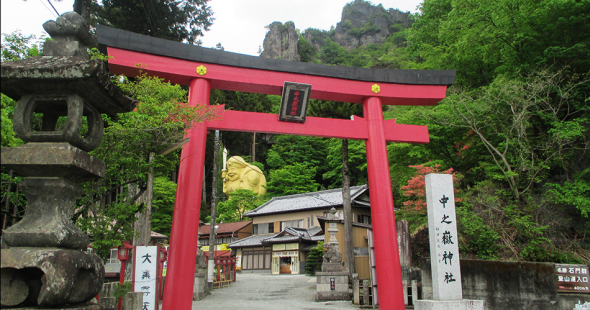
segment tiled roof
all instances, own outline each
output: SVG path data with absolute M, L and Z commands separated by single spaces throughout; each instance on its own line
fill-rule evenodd
M 217 231 L 218 236 L 220 234 L 236 232 L 245 227 L 249 224 L 253 222 L 251 221 L 240 221 L 242 222 L 221 223 L 217 224 L 219 227 Z M 200 235 L 209 235 L 210 233 L 210 225 L 204 225 L 200 227 Z
M 216 258 L 221 257 L 230 257 L 231 255 L 231 250 L 216 250 L 214 253 L 214 257 Z M 204 255 L 207 259 L 208 261 L 209 253 L 211 252 L 207 251 L 204 251 Z
M 240 247 L 244 247 L 257 246 L 262 245 L 262 240 L 273 237 L 275 235 L 254 235 L 247 237 L 231 243 L 227 245 L 229 248 Z
M 278 197 L 274 197 L 269 201 L 257 208 L 244 214 L 245 216 L 252 217 L 262 215 L 279 213 L 294 212 L 303 210 L 318 209 L 323 209 L 343 205 L 342 194 L 342 188 L 334 189 L 322 191 L 300 194 Z M 351 200 L 355 199 L 368 189 L 367 185 L 351 187 Z
M 150 237 L 156 239 L 168 239 L 168 236 L 152 231 L 151 232 Z
M 354 226 L 361 227 L 365 228 L 372 229 L 372 225 L 370 224 L 361 223 L 357 222 L 352 222 L 353 227 Z M 324 216 L 317 216 L 317 219 L 320 223 L 320 225 L 324 225 L 322 223 L 329 219 L 328 218 Z M 345 224 L 343 219 L 339 219 L 339 223 Z
M 264 244 L 291 242 L 302 240 L 311 241 L 320 241 L 324 240 L 324 235 L 319 235 L 322 231 L 320 227 L 312 227 L 308 229 L 301 228 L 287 227 L 286 229 L 279 233 L 272 235 L 254 235 L 229 244 L 228 247 L 233 248 L 260 246 Z
M 325 239 L 325 235 L 319 235 L 311 237 L 311 241 L 324 241 Z
M 282 243 L 298 241 L 303 238 L 299 237 L 301 236 L 297 236 L 285 235 L 287 236 L 283 236 L 265 239 L 264 238 L 263 243 Z

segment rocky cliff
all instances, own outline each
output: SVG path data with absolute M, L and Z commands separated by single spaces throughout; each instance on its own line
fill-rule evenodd
M 305 48 L 313 49 L 306 54 L 316 55 L 325 44 L 327 37 L 340 46 L 348 50 L 371 44 L 378 44 L 384 42 L 386 38 L 398 31 L 411 27 L 410 13 L 405 13 L 395 9 L 386 9 L 380 4 L 376 6 L 363 0 L 355 0 L 343 8 L 340 22 L 329 31 L 309 28 L 302 33 L 305 42 L 303 46 L 295 29 L 295 24 L 291 22 L 284 23 L 274 22 L 268 26 L 269 30 L 264 40 L 261 57 L 278 59 L 310 61 L 309 57 L 302 58 L 301 54 Z
M 259 56 L 266 58 L 290 60 L 295 60 L 299 62 L 300 58 L 297 47 L 298 43 L 298 34 L 295 29 L 295 26 L 293 22 L 286 22 L 284 25 L 280 22 L 274 22 L 268 26 L 269 30 L 265 37 L 263 45 L 263 53 Z
M 357 0 L 348 4 L 343 8 L 341 20 L 336 26 L 334 36 L 334 42 L 347 49 L 355 48 L 364 45 L 381 43 L 391 34 L 403 28 L 407 28 L 411 25 L 410 14 L 401 12 L 395 9 L 385 10 L 381 4 L 374 6 L 370 3 L 362 0 Z

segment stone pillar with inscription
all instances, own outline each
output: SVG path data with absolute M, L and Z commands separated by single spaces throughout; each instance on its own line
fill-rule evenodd
M 3 232 L 3 240 L 6 247 L 1 250 L 0 301 L 2 308 L 16 307 L 61 308 L 66 305 L 79 309 L 98 309 L 99 305 L 86 304 L 101 291 L 104 278 L 104 267 L 99 256 L 85 252 L 89 243 L 89 237 L 74 225 L 71 219 L 75 206 L 75 201 L 83 193 L 78 183 L 105 176 L 105 164 L 86 153 L 98 147 L 103 135 L 103 120 L 101 114 L 112 114 L 131 111 L 136 105 L 135 101 L 123 95 L 112 82 L 103 60 L 89 60 L 88 47 L 96 44 L 96 40 L 83 18 L 74 12 L 68 12 L 58 17 L 56 21 L 48 21 L 43 26 L 53 39 L 44 43 L 43 56 L 17 61 L 10 61 L 1 63 L 1 75 L 2 93 L 18 101 L 14 113 L 14 133 L 27 144 L 11 148 L 2 148 L 1 165 L 26 178 L 19 184 L 28 202 L 26 213 L 21 221 Z M 40 127 L 33 127 L 34 120 L 39 116 L 41 121 Z
M 317 293 L 316 298 L 318 301 L 339 300 L 350 300 L 351 298 L 348 289 L 349 279 L 349 275 L 347 271 L 343 271 L 342 255 L 340 251 L 336 237 L 338 231 L 337 224 L 341 222 L 341 218 L 337 217 L 335 208 L 331 208 L 328 214 L 326 222 L 326 230 L 330 236 L 323 257 L 322 272 L 316 272 L 317 282 Z
M 428 174 L 425 179 L 429 234 L 433 291 L 433 300 L 418 300 L 413 303 L 416 310 L 444 309 L 471 310 L 483 310 L 483 300 L 466 300 L 462 299 L 461 273 L 460 266 L 456 215 L 453 182 L 453 176 L 448 174 Z

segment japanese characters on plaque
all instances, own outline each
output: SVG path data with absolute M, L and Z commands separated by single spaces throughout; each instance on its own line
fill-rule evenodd
M 453 183 L 452 175 L 444 174 L 428 174 L 425 178 L 429 232 L 433 289 L 433 300 L 458 300 L 462 299 L 461 275 L 460 271 L 457 226 Z
M 158 254 L 158 246 L 136 246 L 135 253 L 135 262 L 134 266 L 135 270 L 134 275 L 133 292 L 140 292 L 144 293 L 142 310 L 156 310 L 156 296 L 157 276 Z
M 557 288 L 558 292 L 579 293 L 583 293 L 590 294 L 590 268 L 586 265 L 559 264 L 555 264 L 556 272 L 557 284 Z

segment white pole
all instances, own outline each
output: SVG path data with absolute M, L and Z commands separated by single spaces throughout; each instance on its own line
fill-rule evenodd
M 227 152 L 228 153 L 226 148 L 224 148 L 223 153 L 223 163 L 222 161 L 223 166 L 223 170 L 226 170 Z

